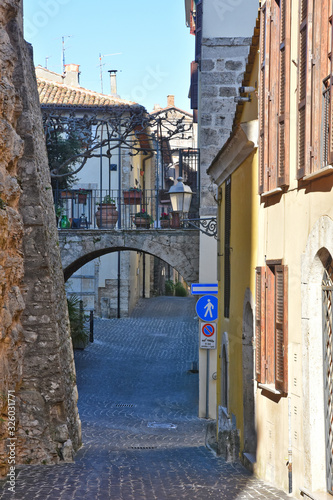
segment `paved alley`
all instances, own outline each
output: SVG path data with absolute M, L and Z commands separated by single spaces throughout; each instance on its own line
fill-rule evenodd
M 95 321 L 95 342 L 82 351 L 75 352 L 79 401 L 79 407 L 84 444 L 76 457 L 75 463 L 52 466 L 26 466 L 19 468 L 15 496 L 4 487 L 0 492 L 0 499 L 39 500 L 128 500 L 211 499 L 215 500 L 262 499 L 288 499 L 287 495 L 254 478 L 240 465 L 228 465 L 205 447 L 206 421 L 197 418 L 198 394 L 198 374 L 190 373 L 191 363 L 198 359 L 197 322 L 195 315 L 195 298 L 159 297 L 140 301 L 131 318 Z

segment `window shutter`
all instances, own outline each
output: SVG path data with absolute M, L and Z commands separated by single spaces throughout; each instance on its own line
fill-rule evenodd
M 268 152 L 266 149 L 265 132 L 267 112 L 266 105 L 267 100 L 266 97 L 266 29 L 266 6 L 261 10 L 260 19 L 260 82 L 260 86 L 259 90 L 260 94 L 259 103 L 259 165 L 259 194 L 263 193 L 265 189 L 265 161 Z
M 202 34 L 202 11 L 203 7 L 202 0 L 198 0 L 196 7 L 196 22 L 195 37 L 196 35 L 195 42 L 195 61 L 200 63 L 201 57 Z
M 255 364 L 256 380 L 260 383 L 265 383 L 265 333 L 265 314 L 266 316 L 265 307 L 265 267 L 258 267 L 256 270 L 256 290 L 255 333 L 256 355 Z
M 287 266 L 276 266 L 275 285 L 275 385 L 276 389 L 288 394 L 288 277 Z
M 191 64 L 191 109 L 198 109 L 198 63 L 193 61 Z
M 224 242 L 225 246 L 224 255 L 224 317 L 229 318 L 230 306 L 230 285 L 231 281 L 230 270 L 230 245 L 231 223 L 231 179 L 230 177 L 226 180 L 225 193 L 225 229 Z
M 289 3 L 285 0 L 281 0 L 280 5 L 280 39 L 279 62 L 280 69 L 279 94 L 279 108 L 278 112 L 279 116 L 278 123 L 278 147 L 277 186 L 283 186 L 289 184 L 289 103 L 289 67 L 290 63 L 289 44 L 289 28 L 290 24 L 289 15 Z
M 333 28 L 332 13 L 330 13 L 329 24 L 330 31 L 331 31 L 329 39 L 330 45 L 328 48 L 329 52 L 328 56 L 330 64 L 330 76 L 329 89 L 330 87 L 329 96 L 329 147 L 328 162 L 333 165 L 333 73 L 332 75 L 333 69 Z
M 308 0 L 301 0 L 300 5 L 299 42 L 299 53 L 298 76 L 298 159 L 297 176 L 299 180 L 305 173 L 306 157 L 306 139 L 307 135 L 306 124 L 306 109 L 307 83 L 307 77 L 308 67 L 307 63 L 308 43 Z

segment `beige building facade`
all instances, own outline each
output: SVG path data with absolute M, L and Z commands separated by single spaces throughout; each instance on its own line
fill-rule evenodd
M 258 475 L 298 497 L 302 494 L 307 498 L 322 498 L 319 493 L 332 492 L 331 361 L 332 312 L 333 200 L 333 171 L 331 154 L 332 134 L 331 107 L 327 107 L 330 89 L 327 83 L 332 77 L 331 56 L 332 2 L 313 2 L 304 0 L 297 2 L 268 0 L 261 5 L 259 89 L 259 196 L 258 251 L 256 289 L 255 344 L 257 456 L 255 470 Z

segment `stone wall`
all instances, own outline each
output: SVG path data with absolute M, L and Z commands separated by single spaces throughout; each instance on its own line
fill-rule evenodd
M 30 46 L 24 42 L 22 34 L 22 3 L 18 0 L 2 0 L 0 7 L 0 142 L 1 148 L 0 171 L 0 235 L 1 333 L 0 344 L 1 438 L 0 461 L 2 474 L 6 472 L 8 456 L 5 439 L 8 435 L 7 412 L 7 391 L 15 393 L 16 442 L 15 457 L 16 463 L 55 463 L 61 460 L 72 461 L 73 453 L 80 445 L 81 436 L 80 423 L 76 404 L 77 394 L 73 353 L 70 336 L 63 276 L 60 258 L 48 165 L 31 50 Z
M 216 214 L 216 204 L 212 196 L 211 181 L 206 172 L 215 157 L 228 138 L 231 131 L 237 103 L 233 99 L 240 94 L 238 90 L 242 83 L 250 46 L 252 38 L 204 38 L 202 42 L 202 54 L 200 78 L 201 99 L 200 104 L 200 120 L 199 135 L 201 184 L 201 216 Z

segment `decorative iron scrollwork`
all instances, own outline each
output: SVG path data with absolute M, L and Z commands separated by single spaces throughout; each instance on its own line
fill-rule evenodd
M 204 234 L 211 237 L 211 236 L 217 239 L 217 221 L 216 217 L 212 217 L 208 218 L 203 218 L 187 219 L 183 219 L 184 227 L 194 227 L 198 229 Z

